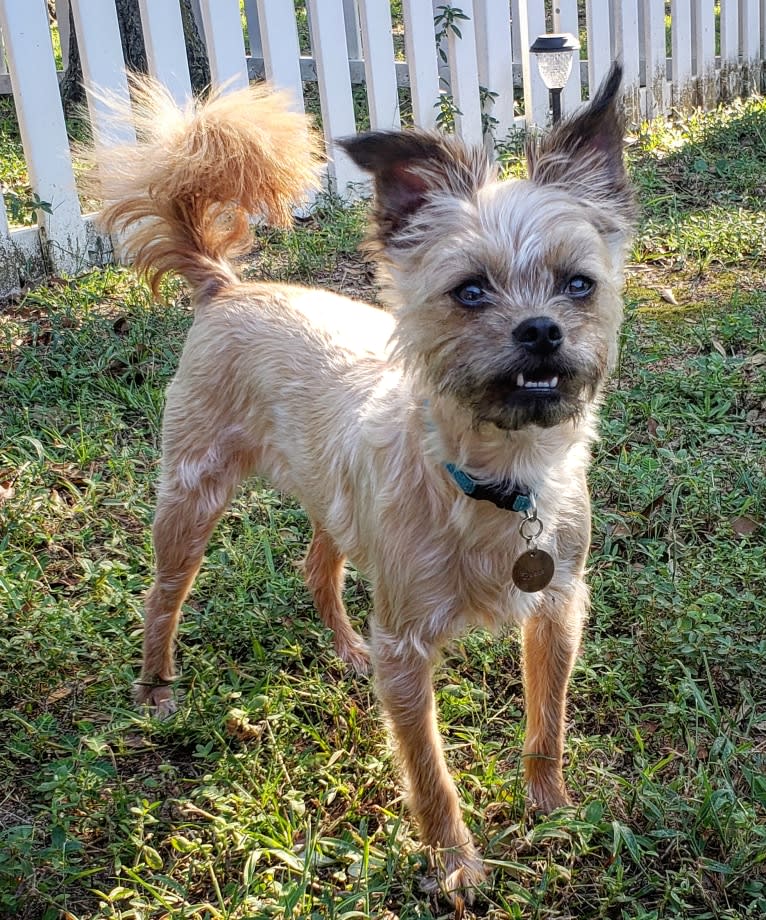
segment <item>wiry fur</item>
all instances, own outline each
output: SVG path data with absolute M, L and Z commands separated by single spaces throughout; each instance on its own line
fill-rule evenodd
M 120 154 L 114 179 L 111 152 L 102 151 L 101 169 L 109 199 L 105 219 L 111 228 L 134 228 L 138 267 L 154 278 L 174 268 L 187 277 L 195 291 L 196 316 L 167 399 L 161 480 L 154 529 L 157 577 L 147 598 L 143 667 L 138 696 L 164 714 L 172 711 L 173 643 L 182 603 L 192 584 L 211 532 L 241 478 L 256 470 L 301 500 L 315 527 L 305 572 L 320 615 L 335 634 L 336 652 L 360 671 L 372 658 L 378 695 L 389 719 L 423 840 L 436 852 L 446 890 L 467 895 L 485 876 L 444 760 L 437 729 L 431 673 L 443 644 L 466 628 L 518 622 L 522 627 L 527 721 L 524 766 L 529 798 L 546 811 L 568 802 L 562 771 L 566 690 L 588 604 L 583 572 L 589 541 L 589 500 L 585 481 L 596 396 L 616 351 L 624 254 L 633 212 L 622 160 L 616 69 L 593 105 L 543 139 L 531 155 L 531 179 L 502 183 L 482 152 L 464 147 L 459 141 L 421 133 L 363 135 L 343 142 L 351 157 L 374 175 L 376 188 L 374 243 L 390 313 L 319 290 L 286 285 L 237 282 L 225 258 L 230 236 L 219 227 L 219 208 L 230 203 L 282 218 L 294 175 L 306 182 L 314 164 L 303 124 L 271 103 L 256 113 L 247 94 L 212 100 L 194 112 L 177 113 L 156 89 L 142 91 L 143 141 L 138 153 Z M 444 468 L 451 460 L 480 481 L 517 483 L 534 493 L 544 530 L 538 542 L 555 560 L 555 575 L 544 591 L 522 594 L 512 581 L 512 568 L 526 546 L 520 531 L 521 515 L 463 496 Z M 348 557 L 370 578 L 374 597 L 370 650 L 348 621 L 341 598 L 343 562 Z M 561 334 L 561 345 L 547 355 L 530 350 L 520 332 L 529 318 L 544 316 Z M 453 294 L 466 280 L 480 278 L 486 298 L 479 309 L 462 306 Z M 560 376 L 549 392 L 529 392 L 517 383 L 520 376 Z M 596 283 L 586 298 L 570 296 L 569 282 L 582 275 Z M 287 169 L 274 171 L 274 151 Z

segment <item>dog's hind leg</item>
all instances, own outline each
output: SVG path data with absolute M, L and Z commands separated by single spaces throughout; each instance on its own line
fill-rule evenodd
M 305 580 L 312 594 L 315 606 L 325 626 L 332 630 L 334 647 L 338 656 L 358 673 L 366 673 L 369 669 L 370 660 L 367 645 L 351 624 L 344 606 L 342 596 L 345 560 L 328 533 L 319 525 L 315 523 L 313 538 L 303 566 Z
M 175 679 L 174 646 L 183 601 L 190 590 L 200 566 L 207 543 L 218 520 L 228 506 L 235 488 L 247 471 L 240 455 L 225 437 L 221 437 L 204 451 L 180 453 L 172 443 L 172 434 L 165 430 L 165 454 L 153 530 L 156 574 L 154 583 L 146 597 L 143 648 L 143 661 L 140 679 L 136 684 L 136 701 L 153 705 L 158 716 L 165 717 L 176 709 L 170 684 Z
M 569 602 L 567 614 L 563 615 L 560 610 L 540 613 L 523 624 L 522 636 L 524 689 L 526 701 L 527 726 L 524 748 L 524 772 L 527 784 L 527 793 L 532 807 L 547 813 L 569 803 L 562 767 L 564 749 L 567 687 L 579 648 L 585 608 L 584 589 L 581 598 L 577 596 Z
M 480 855 L 462 818 L 460 800 L 446 764 L 437 724 L 435 701 L 432 685 L 432 661 L 399 637 L 387 633 L 375 625 L 372 644 L 377 693 L 388 718 L 406 776 L 409 804 L 418 821 L 424 843 L 431 848 L 444 889 L 453 900 L 462 897 L 472 902 L 475 889 L 485 880 L 486 874 Z

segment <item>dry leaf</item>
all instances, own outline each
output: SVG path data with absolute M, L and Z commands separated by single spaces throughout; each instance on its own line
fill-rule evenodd
M 9 501 L 14 497 L 15 491 L 10 482 L 0 482 L 0 505 L 4 502 Z
M 766 353 L 756 353 L 745 358 L 742 365 L 749 367 L 759 367 L 766 366 Z
M 650 436 L 654 438 L 657 434 L 659 424 L 654 418 L 649 418 L 647 421 L 647 430 Z
M 658 496 L 640 512 L 641 517 L 648 519 L 652 516 L 657 509 L 661 507 L 665 500 L 665 494 L 663 493 Z
M 57 702 L 70 696 L 72 692 L 72 688 L 68 686 L 63 686 L 49 693 L 46 699 L 46 704 L 51 704 Z
M 740 516 L 732 521 L 732 527 L 736 535 L 740 537 L 750 536 L 758 530 L 760 526 L 758 522 L 747 516 Z
M 246 712 L 240 709 L 231 709 L 227 715 L 225 722 L 225 726 L 227 733 L 241 741 L 254 740 L 258 740 L 264 732 L 266 722 L 252 723 Z
M 663 288 L 660 292 L 660 297 L 666 302 L 673 305 L 678 305 L 678 302 L 671 288 Z
M 124 746 L 130 749 L 147 749 L 151 748 L 151 745 L 143 735 L 133 733 L 125 736 L 123 740 Z
M 625 521 L 621 520 L 609 525 L 608 526 L 608 531 L 613 538 L 624 538 L 631 537 L 633 534 L 632 528 Z
M 712 347 L 723 357 L 726 358 L 728 357 L 725 347 L 718 341 L 713 339 L 711 342 Z

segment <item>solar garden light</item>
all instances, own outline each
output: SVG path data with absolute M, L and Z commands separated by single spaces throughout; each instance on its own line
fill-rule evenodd
M 570 33 L 551 33 L 538 36 L 528 50 L 536 56 L 540 76 L 550 93 L 553 123 L 556 124 L 561 118 L 561 92 L 571 73 L 575 55 L 580 47 L 579 41 Z

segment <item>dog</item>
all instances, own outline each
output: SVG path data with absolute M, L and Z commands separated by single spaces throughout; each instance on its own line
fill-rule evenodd
M 250 215 L 287 225 L 293 205 L 316 183 L 320 149 L 306 118 L 290 110 L 285 98 L 253 87 L 178 107 L 161 87 L 149 80 L 132 84 L 139 146 L 94 147 L 106 231 L 124 238 L 134 263 L 154 289 L 169 271 L 183 275 L 193 291 L 194 320 L 165 406 L 161 471 L 153 533 L 157 574 L 146 599 L 143 662 L 137 697 L 163 717 L 173 712 L 174 641 L 183 601 L 191 588 L 212 531 L 242 478 L 257 472 L 301 502 L 314 528 L 304 574 L 322 622 L 333 631 L 336 654 L 360 673 L 372 667 L 378 699 L 390 725 L 422 840 L 436 857 L 444 890 L 454 898 L 468 897 L 485 878 L 485 867 L 463 818 L 438 731 L 431 675 L 445 644 L 468 628 L 520 625 L 527 721 L 522 763 L 531 805 L 547 813 L 569 803 L 562 770 L 567 688 L 588 606 L 585 572 L 591 517 L 586 479 L 599 393 L 617 354 L 625 260 L 635 219 L 634 199 L 623 161 L 623 121 L 619 107 L 620 67 L 615 64 L 589 104 L 528 146 L 528 178 L 503 181 L 484 150 L 435 133 L 373 131 L 342 140 L 340 146 L 374 181 L 374 204 L 368 245 L 377 265 L 385 310 L 314 288 L 239 280 L 230 261 L 233 252 L 252 243 Z M 343 606 L 344 560 L 349 559 L 369 578 L 374 604 L 368 644 L 353 628 Z

